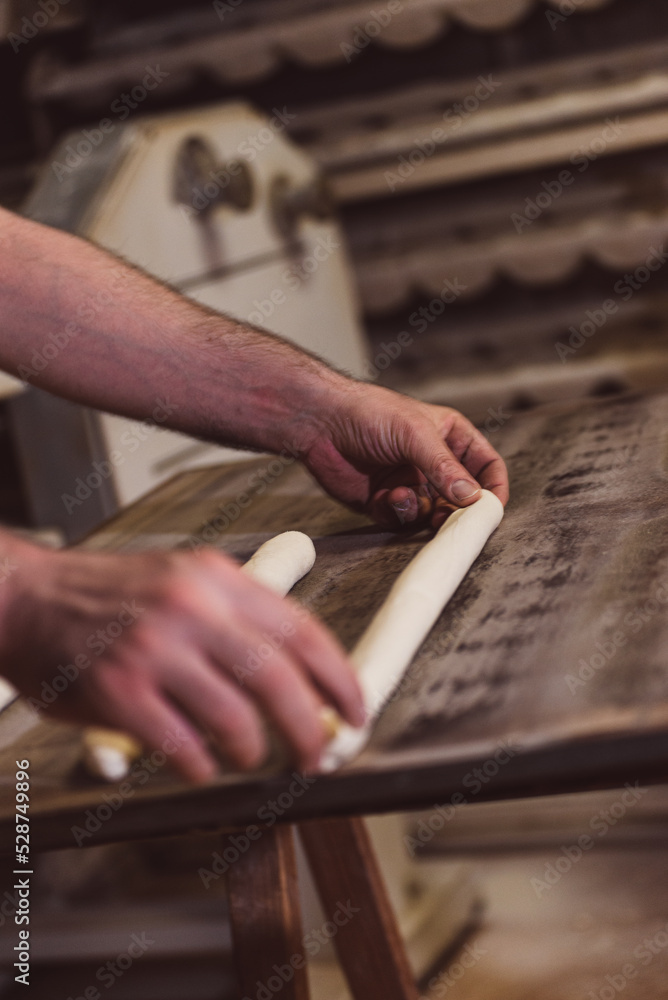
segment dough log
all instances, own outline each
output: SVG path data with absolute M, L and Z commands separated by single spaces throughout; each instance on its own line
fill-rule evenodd
M 356 729 L 343 723 L 326 748 L 321 759 L 320 769 L 326 772 L 335 770 L 356 756 L 369 740 L 375 718 L 401 679 L 419 648 L 503 516 L 503 506 L 496 496 L 484 489 L 480 498 L 474 505 L 456 510 L 397 578 L 387 598 L 352 652 L 350 657 L 357 668 L 369 720 L 364 728 Z
M 288 531 L 271 538 L 260 547 L 241 570 L 256 580 L 283 596 L 287 595 L 296 583 L 312 569 L 316 555 L 314 544 L 309 536 L 299 531 Z

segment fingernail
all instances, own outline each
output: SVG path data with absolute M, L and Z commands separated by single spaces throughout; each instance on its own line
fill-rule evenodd
M 451 493 L 457 500 L 462 501 L 470 498 L 480 491 L 480 487 L 475 487 L 470 481 L 460 480 L 454 483 L 451 488 Z
M 392 505 L 400 524 L 403 524 L 406 519 L 406 515 L 410 509 L 411 503 L 410 498 L 393 504 Z

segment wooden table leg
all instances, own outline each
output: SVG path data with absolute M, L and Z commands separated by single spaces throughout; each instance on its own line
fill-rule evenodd
M 264 831 L 230 867 L 227 878 L 234 957 L 239 982 L 240 998 L 247 1000 L 277 995 L 283 1000 L 309 1000 L 305 958 L 302 940 L 301 919 L 292 826 L 278 825 Z
M 418 992 L 373 848 L 364 821 L 359 818 L 337 818 L 299 824 L 298 829 L 325 912 L 329 915 L 347 910 L 351 915 L 347 921 L 342 920 L 332 940 L 352 994 L 355 1000 L 368 1000 L 381 997 L 385 1000 L 417 1000 Z

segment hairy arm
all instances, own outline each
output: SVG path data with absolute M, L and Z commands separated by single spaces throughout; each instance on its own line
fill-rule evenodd
M 0 210 L 0 367 L 39 387 L 81 403 L 137 419 L 145 419 L 161 398 L 173 407 L 168 426 L 194 436 L 261 450 L 280 450 L 285 436 L 300 446 L 306 429 L 315 430 L 324 394 L 343 392 L 348 380 L 319 361 L 281 339 L 193 303 L 151 277 L 84 240 Z
M 169 404 L 167 427 L 216 442 L 278 452 L 288 442 L 330 494 L 395 526 L 425 516 L 424 497 L 462 506 L 476 501 L 480 485 L 497 493 L 504 504 L 509 496 L 505 465 L 486 439 L 457 410 L 423 404 L 380 387 L 354 381 L 282 339 L 195 304 L 139 270 L 83 240 L 0 210 L 0 367 L 65 398 L 130 417 L 146 419 L 161 399 Z

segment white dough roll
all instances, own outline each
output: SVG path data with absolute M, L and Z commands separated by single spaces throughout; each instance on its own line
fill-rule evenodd
M 249 560 L 242 567 L 242 571 L 282 596 L 286 596 L 296 583 L 312 569 L 316 556 L 314 544 L 309 536 L 299 531 L 289 531 L 280 534 L 263 543 Z
M 449 517 L 432 540 L 427 543 L 397 578 L 385 601 L 351 653 L 351 658 L 358 670 L 358 675 L 370 721 L 363 729 L 356 729 L 344 724 L 325 750 L 321 762 L 321 771 L 331 771 L 341 766 L 361 751 L 370 736 L 374 719 L 401 679 L 421 645 L 503 516 L 503 506 L 497 497 L 489 491 L 482 490 L 480 499 L 467 508 L 460 508 Z

